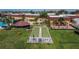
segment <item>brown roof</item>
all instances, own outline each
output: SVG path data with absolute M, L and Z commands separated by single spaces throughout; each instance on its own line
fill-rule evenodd
M 19 21 L 11 25 L 14 26 L 26 26 L 31 25 L 27 22 L 21 21 Z

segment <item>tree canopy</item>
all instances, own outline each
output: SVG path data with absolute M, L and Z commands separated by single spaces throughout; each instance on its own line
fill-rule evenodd
M 40 12 L 40 17 L 45 18 L 43 17 L 47 18 L 48 16 L 46 11 L 42 11 L 44 12 Z

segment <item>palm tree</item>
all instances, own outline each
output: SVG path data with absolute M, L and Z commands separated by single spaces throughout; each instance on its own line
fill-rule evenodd
M 53 20 L 53 25 L 57 25 L 58 24 L 58 20 L 56 19 Z
M 64 24 L 64 18 L 60 17 L 58 20 L 59 24 Z
M 1 21 L 8 24 L 7 30 L 8 29 L 10 29 L 11 18 L 10 20 L 9 16 L 7 16 L 3 15 L 2 17 L 1 15 Z
M 50 26 L 50 19 L 48 19 L 48 16 L 47 11 L 44 10 L 44 11 L 40 13 L 40 18 L 41 18 L 45 19 L 44 23 L 48 26 Z
M 8 24 L 11 23 L 12 17 L 11 16 L 7 16 L 2 13 L 0 16 L 1 17 L 1 21 L 2 21 Z
M 35 18 L 35 23 L 37 23 L 38 17 Z
M 23 13 L 22 18 L 23 22 L 25 19 L 25 15 Z
M 48 16 L 46 11 L 44 11 L 40 13 L 40 17 L 43 18 L 47 18 Z

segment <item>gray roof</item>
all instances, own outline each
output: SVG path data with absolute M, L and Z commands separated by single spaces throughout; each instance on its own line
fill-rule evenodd
M 79 18 L 76 18 L 72 20 L 76 23 L 74 24 L 79 24 Z

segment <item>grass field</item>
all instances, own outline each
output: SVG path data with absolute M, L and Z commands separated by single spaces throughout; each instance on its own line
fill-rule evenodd
M 33 43 L 35 44 L 27 44 L 30 45 L 26 47 L 29 48 L 47 48 L 52 49 L 50 48 L 59 49 L 70 49 L 75 48 L 73 49 L 79 48 L 79 35 L 74 32 L 74 30 L 53 30 L 51 29 L 49 30 L 52 38 L 53 38 L 53 42 L 55 42 L 53 44 L 49 44 L 45 43 L 46 44 L 42 43 L 41 45 L 41 43 L 37 44 Z
M 0 48 L 26 48 L 26 45 L 28 37 L 30 33 L 30 31 L 26 31 L 26 29 L 22 28 L 16 29 L 18 28 L 11 30 L 4 30 L 0 31 Z
M 74 32 L 73 30 L 50 30 L 50 33 L 53 38 L 54 38 L 54 42 L 55 48 L 79 48 L 79 35 Z
M 42 29 L 42 37 L 50 37 L 50 34 L 48 28 L 45 26 L 43 26 Z
M 37 49 L 37 48 L 41 49 L 42 48 L 43 49 L 48 48 L 46 49 L 59 48 L 72 48 L 70 49 L 75 48 L 79 48 L 79 35 L 73 32 L 75 31 L 71 30 L 54 30 L 50 29 L 49 31 L 51 35 L 51 36 L 53 39 L 53 44 L 43 43 L 27 43 L 28 38 L 31 32 L 30 31 L 26 31 L 26 29 L 23 29 L 19 28 L 21 29 L 8 30 L 0 31 L 0 48 L 15 48 L 13 49 L 18 48 L 18 49 L 21 48 L 27 48 L 32 49 L 30 48 L 34 49 L 33 48 Z
M 34 37 L 32 36 L 37 37 L 39 36 L 39 27 L 35 26 L 34 26 L 32 30 L 31 36 Z

